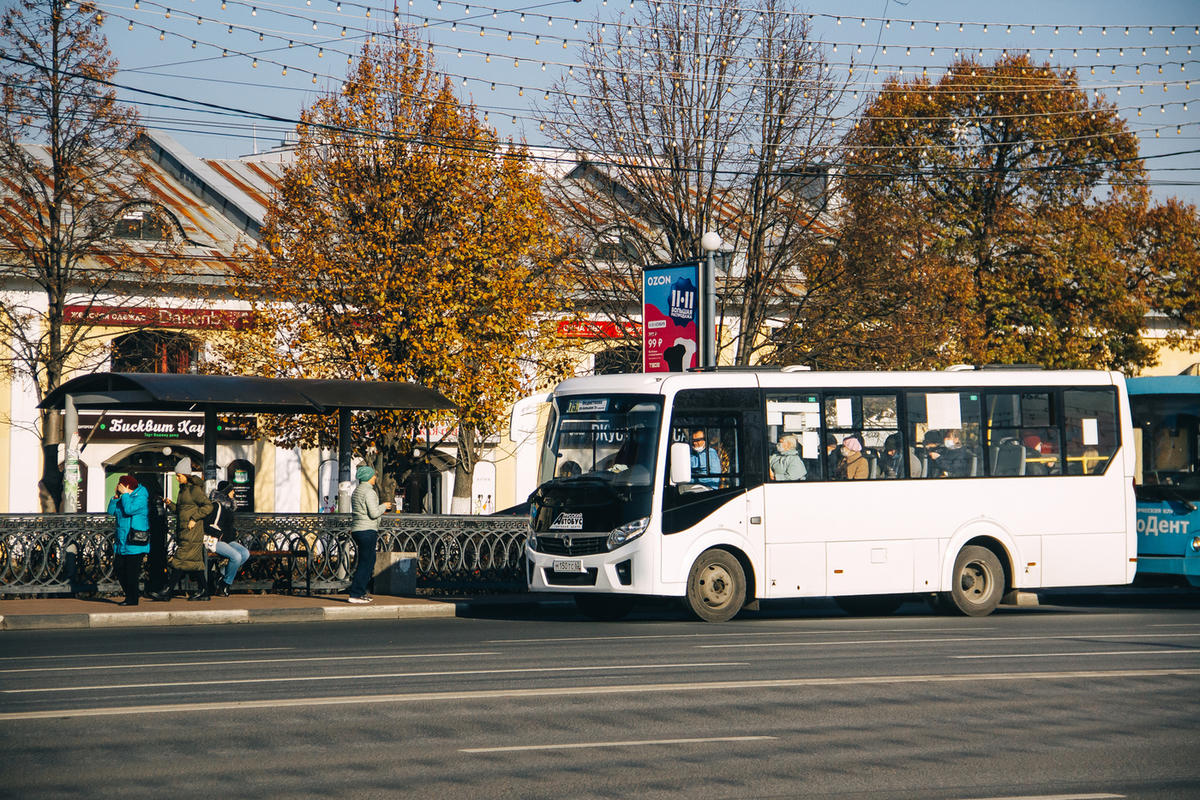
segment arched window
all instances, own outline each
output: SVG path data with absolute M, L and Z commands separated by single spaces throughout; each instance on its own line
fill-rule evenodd
M 158 373 L 188 373 L 197 360 L 198 343 L 194 338 L 178 332 L 155 330 L 142 330 L 114 338 L 112 342 L 112 372 Z
M 604 234 L 594 252 L 594 258 L 598 261 L 614 263 L 629 263 L 636 264 L 641 263 L 641 252 L 635 240 L 624 232 L 620 231 L 612 231 Z
M 181 236 L 176 224 L 167 211 L 150 203 L 137 203 L 126 206 L 118 213 L 113 226 L 113 234 L 116 238 L 150 242 L 172 242 Z

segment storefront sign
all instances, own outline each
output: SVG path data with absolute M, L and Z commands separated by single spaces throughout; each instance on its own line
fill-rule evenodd
M 645 372 L 682 371 L 698 366 L 697 355 L 699 347 L 699 294 L 700 265 L 698 261 L 645 268 L 643 275 L 643 363 Z
M 630 337 L 636 337 L 641 335 L 641 327 L 638 323 L 632 322 L 618 323 L 611 321 L 575 320 L 560 320 L 557 324 L 557 336 L 572 338 L 605 338 L 614 339 Z
M 73 325 L 84 324 L 95 326 L 130 327 L 145 327 L 206 330 L 240 330 L 249 326 L 253 319 L 253 312 L 242 310 L 207 309 L 180 309 L 145 307 L 116 308 L 112 307 L 79 305 L 69 305 L 64 308 L 64 323 Z
M 79 433 L 81 440 L 103 440 L 179 439 L 183 440 L 202 441 L 205 427 L 204 414 L 163 414 L 151 412 L 79 411 Z M 217 439 L 223 440 L 248 438 L 244 426 L 236 421 L 227 423 L 218 421 Z

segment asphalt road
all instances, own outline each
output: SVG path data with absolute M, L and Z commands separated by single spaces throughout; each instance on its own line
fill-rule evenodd
M 692 622 L 673 609 L 657 608 L 620 623 L 587 623 L 566 607 L 489 611 L 491 618 L 0 633 L 0 797 L 94 797 L 749 798 L 1200 798 L 1200 609 L 1194 595 L 1144 601 L 1073 595 L 1035 609 L 1008 609 L 981 620 L 932 615 L 914 603 L 890 618 L 850 618 L 821 603 L 781 605 L 718 626 Z

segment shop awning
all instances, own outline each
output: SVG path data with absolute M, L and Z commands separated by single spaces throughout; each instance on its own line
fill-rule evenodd
M 96 373 L 76 378 L 58 387 L 39 404 L 40 408 L 64 408 L 67 394 L 72 395 L 77 408 L 239 412 L 244 413 L 300 413 L 325 414 L 339 409 L 362 410 L 405 410 L 454 409 L 453 403 L 436 390 L 413 383 L 321 379 L 282 379 L 247 376 L 141 373 Z

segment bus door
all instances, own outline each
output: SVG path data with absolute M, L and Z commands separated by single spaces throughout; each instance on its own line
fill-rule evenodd
M 1200 587 L 1200 549 L 1194 546 L 1200 536 L 1200 404 L 1195 396 L 1145 395 L 1130 398 L 1141 441 L 1137 486 L 1138 574 L 1144 579 L 1149 575 L 1183 577 L 1193 586 Z
M 673 486 L 668 462 L 663 497 L 661 577 L 665 583 L 684 582 L 696 555 L 708 547 L 722 545 L 739 549 L 756 565 L 762 563 L 762 490 L 764 465 L 761 398 L 757 389 L 739 388 L 681 390 L 675 397 L 669 428 L 669 444 L 685 442 L 690 446 L 691 482 Z

